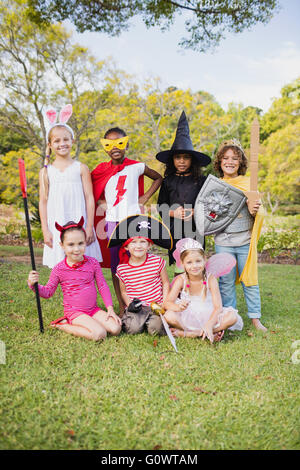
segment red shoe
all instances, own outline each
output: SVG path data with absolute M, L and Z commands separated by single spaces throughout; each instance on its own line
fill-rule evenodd
M 67 319 L 66 318 L 64 315 L 63 317 L 61 317 L 53 321 L 51 321 L 50 325 L 54 326 L 58 324 L 64 322 L 62 321 Z

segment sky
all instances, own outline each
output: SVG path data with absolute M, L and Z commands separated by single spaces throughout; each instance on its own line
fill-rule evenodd
M 74 41 L 88 47 L 94 56 L 102 60 L 112 56 L 117 67 L 137 77 L 139 83 L 150 77 L 160 77 L 163 89 L 172 86 L 183 89 L 190 89 L 194 92 L 202 90 L 212 94 L 225 111 L 230 102 L 240 103 L 244 106 L 256 106 L 266 112 L 274 99 L 279 97 L 281 88 L 300 76 L 300 0 L 280 0 L 281 9 L 267 25 L 257 24 L 249 30 L 239 34 L 227 34 L 215 51 L 203 53 L 181 49 L 177 44 L 184 35 L 184 16 L 180 17 L 168 31 L 163 33 L 157 27 L 148 29 L 139 18 L 132 21 L 130 30 L 117 37 L 111 37 L 102 33 L 78 33 L 74 30 Z M 67 27 L 72 28 L 68 22 Z

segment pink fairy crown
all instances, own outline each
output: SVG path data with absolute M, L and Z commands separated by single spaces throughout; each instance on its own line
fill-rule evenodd
M 51 108 L 46 111 L 46 117 L 50 125 L 50 126 L 47 132 L 47 139 L 48 141 L 49 133 L 54 127 L 58 126 L 62 126 L 66 128 L 71 134 L 73 139 L 74 139 L 74 133 L 72 129 L 69 125 L 66 124 L 72 114 L 72 106 L 73 105 L 69 104 L 62 108 L 58 116 L 58 122 L 56 122 L 57 120 L 57 113 L 55 109 Z
M 182 267 L 182 262 L 181 264 L 180 256 L 184 251 L 189 250 L 200 250 L 204 251 L 204 250 L 201 244 L 196 240 L 189 238 L 185 238 L 180 240 L 176 243 L 176 248 L 174 252 L 173 251 L 173 256 L 175 260 L 178 267 Z
M 236 261 L 235 257 L 228 253 L 219 253 L 211 256 L 206 263 L 205 266 L 207 273 L 213 274 L 217 278 L 229 273 L 236 265 Z M 201 250 L 204 252 L 202 245 L 197 241 L 189 238 L 185 238 L 176 242 L 176 248 L 173 254 L 177 267 L 181 268 L 183 267 L 180 258 L 180 254 L 187 250 Z

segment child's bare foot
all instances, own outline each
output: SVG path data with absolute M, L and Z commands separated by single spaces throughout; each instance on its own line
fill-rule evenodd
M 224 330 L 222 330 L 218 332 L 214 335 L 214 342 L 218 342 L 221 341 L 224 335 Z
M 203 330 L 196 330 L 192 331 L 186 330 L 182 330 L 174 328 L 170 328 L 171 331 L 173 336 L 176 337 L 181 337 L 196 338 L 202 336 L 203 332 Z
M 184 337 L 185 335 L 184 336 L 184 331 L 179 329 L 174 328 L 170 328 L 170 330 L 173 336 L 176 337 Z
M 252 318 L 252 323 L 256 329 L 264 331 L 267 331 L 267 328 L 263 325 L 262 324 L 258 318 L 254 318 L 253 320 Z

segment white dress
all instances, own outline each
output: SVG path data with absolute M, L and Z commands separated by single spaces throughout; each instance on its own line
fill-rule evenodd
M 180 313 L 180 322 L 184 330 L 188 330 L 190 331 L 202 329 L 209 319 L 214 308 L 213 305 L 212 296 L 209 288 L 208 281 L 210 275 L 208 273 L 206 295 L 204 299 L 202 295 L 190 295 L 186 290 L 186 274 L 183 275 L 184 281 L 184 286 L 180 294 L 180 299 L 176 300 L 176 304 L 182 300 L 188 300 L 189 304 L 187 308 Z M 237 316 L 237 322 L 228 329 L 233 330 L 242 330 L 243 326 L 243 321 L 237 310 L 232 307 L 223 307 L 223 311 L 218 315 L 218 319 L 214 327 L 218 327 L 220 324 L 224 315 L 229 311 L 234 311 Z
M 86 210 L 86 206 L 80 170 L 80 162 L 74 161 L 71 165 L 66 168 L 63 172 L 59 170 L 52 165 L 48 165 L 47 170 L 49 181 L 49 191 L 47 205 L 47 216 L 48 226 L 53 236 L 53 248 L 44 245 L 43 260 L 43 264 L 51 268 L 64 259 L 65 255 L 59 244 L 60 240 L 60 233 L 55 227 L 55 222 L 61 225 L 63 225 L 70 221 L 78 222 L 83 215 L 85 228 L 87 219 Z M 102 257 L 101 250 L 94 231 L 95 239 L 93 243 L 86 247 L 85 254 L 95 258 L 101 263 Z

